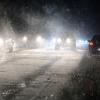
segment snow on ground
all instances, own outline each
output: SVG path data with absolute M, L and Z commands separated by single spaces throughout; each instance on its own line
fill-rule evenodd
M 58 94 L 64 85 L 66 81 L 69 73 L 73 72 L 73 70 L 77 69 L 84 58 L 84 53 L 80 52 L 66 51 L 45 51 L 39 52 L 41 51 L 27 50 L 21 50 L 23 51 L 15 52 L 16 53 L 12 54 L 12 58 L 8 60 L 1 64 L 0 68 L 1 72 L 0 75 L 0 79 L 1 89 L 3 84 L 11 84 L 12 82 L 17 85 L 15 85 L 17 89 L 13 90 L 16 91 L 18 92 L 17 93 L 13 92 L 14 93 L 5 96 L 6 99 L 5 100 L 10 100 L 16 95 L 14 99 L 15 100 L 57 100 Z M 5 87 L 5 89 L 4 90 L 8 91 L 9 89 Z M 10 98 L 8 99 L 6 98 L 10 95 Z M 20 91 L 19 93 L 18 91 L 19 89 Z M 15 83 L 16 81 L 17 83 L 17 84 Z M 13 89 L 15 88 L 14 86 Z M 4 93 L 6 92 L 2 92 Z

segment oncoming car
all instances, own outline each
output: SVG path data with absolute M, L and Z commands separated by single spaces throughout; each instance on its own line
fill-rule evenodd
M 67 37 L 67 38 L 63 40 L 59 39 L 59 41 L 56 41 L 55 48 L 57 50 L 62 49 L 66 50 L 70 49 L 71 50 L 75 50 L 76 48 L 76 40 L 75 39 L 71 37 Z
M 94 35 L 92 39 L 87 41 L 89 42 L 89 46 L 88 44 L 89 51 L 89 54 L 92 55 L 100 55 L 100 35 Z

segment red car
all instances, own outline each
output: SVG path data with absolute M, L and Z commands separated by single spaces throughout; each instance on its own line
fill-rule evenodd
M 99 55 L 100 53 L 100 35 L 94 35 L 92 39 L 87 41 L 89 42 L 88 48 L 89 46 L 89 54 L 92 55 Z

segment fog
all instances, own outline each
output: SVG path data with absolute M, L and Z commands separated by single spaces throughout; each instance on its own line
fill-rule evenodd
M 35 2 L 37 1 L 32 2 L 26 2 L 27 3 L 16 1 L 15 3 L 8 0 L 8 2 L 1 3 L 1 15 L 3 16 L 0 16 L 1 17 L 0 30 L 0 34 L 2 37 L 9 38 L 14 38 L 21 37 L 25 35 L 35 38 L 37 35 L 41 35 L 46 38 L 55 36 L 57 37 L 61 36 L 64 37 L 68 35 L 66 34 L 72 34 L 70 33 L 77 35 L 77 33 L 84 34 L 84 33 L 88 33 L 90 32 L 89 25 L 88 28 L 86 24 L 83 19 L 82 21 L 81 18 L 76 16 L 70 8 L 66 6 L 65 8 L 65 6 L 61 8 L 61 5 L 60 7 L 55 4 L 50 5 L 46 4 L 42 4 Z M 79 9 L 78 12 L 80 12 Z

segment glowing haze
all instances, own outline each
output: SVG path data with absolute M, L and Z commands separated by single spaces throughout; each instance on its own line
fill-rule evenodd
M 90 16 L 96 16 L 95 12 L 94 14 L 96 8 L 95 7 L 94 3 L 90 2 L 89 0 L 82 2 L 78 0 L 76 1 L 78 2 L 74 2 L 74 0 L 69 0 L 64 2 L 64 0 L 8 0 L 6 1 L 0 1 L 0 35 L 4 37 L 14 37 L 12 38 L 18 37 L 22 37 L 25 35 L 30 35 L 34 37 L 38 35 L 43 35 L 43 37 L 57 36 L 62 35 L 63 37 L 68 33 L 72 33 L 77 34 L 77 32 L 80 32 L 81 34 L 86 33 L 91 33 L 95 31 L 96 21 L 96 20 L 93 19 L 95 18 Z M 94 8 L 94 12 L 92 14 L 92 12 Z M 94 28 L 94 29 L 92 28 L 93 26 Z M 88 13 L 88 17 L 87 15 Z M 89 5 L 91 6 L 88 6 Z

